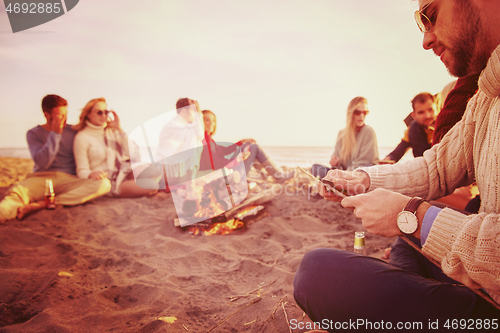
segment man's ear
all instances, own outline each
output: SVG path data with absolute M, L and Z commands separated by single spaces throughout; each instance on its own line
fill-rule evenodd
M 412 111 L 411 114 L 410 113 L 412 119 L 415 119 L 415 111 Z

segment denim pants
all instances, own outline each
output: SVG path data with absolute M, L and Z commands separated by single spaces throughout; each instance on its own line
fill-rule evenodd
M 305 255 L 294 277 L 294 297 L 297 303 L 308 315 L 311 320 L 318 323 L 317 329 L 322 328 L 332 332 L 348 330 L 378 331 L 402 330 L 418 332 L 458 331 L 445 328 L 446 320 L 451 327 L 453 318 L 457 324 L 461 319 L 468 320 L 469 324 L 478 320 L 500 321 L 500 311 L 468 288 L 449 278 L 423 256 L 398 238 L 391 252 L 391 265 L 378 259 L 339 250 L 322 248 L 311 251 Z M 484 330 L 484 327 L 473 331 L 498 331 L 493 329 Z
M 252 164 L 256 161 L 260 163 L 262 163 L 268 160 L 268 158 L 269 158 L 258 144 L 252 144 L 246 143 L 241 146 L 241 151 L 243 152 L 248 149 L 250 153 L 249 157 L 244 161 L 245 167 L 247 173 L 247 175 L 250 170 L 252 166 Z

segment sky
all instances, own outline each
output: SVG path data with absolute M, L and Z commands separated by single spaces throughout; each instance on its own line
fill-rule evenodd
M 376 130 L 379 146 L 397 146 L 405 129 L 403 120 L 411 110 L 410 100 L 418 93 L 425 91 L 436 93 L 453 80 L 437 56 L 422 48 L 422 36 L 412 16 L 419 2 L 408 0 L 146 0 L 81 0 L 73 9 L 55 20 L 22 32 L 12 33 L 3 2 L 0 3 L 0 147 L 27 147 L 25 136 L 27 130 L 45 122 L 40 105 L 45 94 L 57 94 L 68 100 L 68 123 L 76 123 L 83 106 L 93 98 L 104 97 L 120 117 L 123 129 L 129 133 L 145 122 L 175 109 L 177 99 L 187 97 L 198 101 L 202 109 L 212 110 L 218 117 L 216 141 L 235 142 L 244 138 L 254 138 L 261 146 L 334 146 L 338 131 L 344 127 L 347 106 L 352 97 L 363 96 L 368 99 L 370 112 L 365 121 Z

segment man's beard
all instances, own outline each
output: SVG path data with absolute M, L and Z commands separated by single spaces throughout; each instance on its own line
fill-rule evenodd
M 453 35 L 455 37 L 450 42 L 451 46 L 449 50 L 454 61 L 448 66 L 448 71 L 453 75 L 457 77 L 463 77 L 481 72 L 486 67 L 490 54 L 484 51 L 484 46 L 487 40 L 486 33 L 486 29 L 482 23 L 477 9 L 466 0 L 457 0 L 456 3 L 455 15 L 460 25 Z

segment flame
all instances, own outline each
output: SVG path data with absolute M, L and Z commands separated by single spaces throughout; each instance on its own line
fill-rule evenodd
M 208 227 L 202 226 L 192 225 L 187 227 L 190 232 L 195 236 L 202 233 L 206 236 L 215 235 L 221 235 L 228 234 L 235 230 L 241 229 L 245 226 L 244 222 L 236 219 L 232 219 L 228 221 L 220 223 L 215 223 Z
M 225 212 L 224 208 L 217 200 L 213 192 L 214 191 L 203 191 L 203 187 L 197 187 L 196 190 L 199 194 L 198 197 L 200 198 L 197 202 L 197 209 L 194 217 L 208 218 L 219 215 Z
M 236 219 L 232 219 L 224 223 L 217 223 L 213 225 L 211 229 L 207 230 L 204 231 L 204 236 L 208 236 L 216 234 L 222 235 L 227 234 L 235 230 L 236 230 L 240 229 L 244 227 L 244 222 L 241 221 Z

